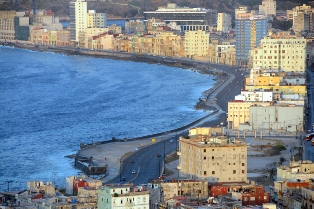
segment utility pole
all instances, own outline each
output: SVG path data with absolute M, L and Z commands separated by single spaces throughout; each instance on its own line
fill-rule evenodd
M 6 180 L 5 183 L 7 183 L 7 191 L 11 191 L 9 189 L 10 184 L 11 186 L 13 181 L 11 180 Z

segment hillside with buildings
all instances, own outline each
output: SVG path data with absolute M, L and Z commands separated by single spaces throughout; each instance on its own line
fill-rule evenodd
M 129 18 L 134 17 L 143 16 L 144 8 L 146 5 L 146 11 L 150 11 L 155 10 L 160 6 L 164 6 L 168 3 L 177 3 L 178 6 L 184 7 L 201 7 L 213 9 L 217 10 L 217 12 L 224 12 L 233 14 L 236 7 L 242 6 L 246 6 L 250 9 L 258 10 L 258 5 L 260 5 L 263 0 L 223 0 L 219 1 L 213 0 L 183 0 L 146 0 L 145 4 L 143 0 L 117 0 L 113 1 L 105 0 L 87 0 L 88 4 L 88 9 L 98 8 L 97 9 L 98 12 L 105 13 L 110 17 L 116 17 Z M 35 0 L 37 9 L 45 9 L 53 11 L 57 15 L 61 17 L 69 17 L 69 7 L 68 7 L 70 0 L 55 0 L 51 1 L 39 0 Z M 277 0 L 277 10 L 286 10 L 290 8 L 310 2 L 305 0 L 292 0 L 288 1 L 284 0 Z M 26 10 L 30 10 L 32 7 L 32 0 L 18 0 L 18 11 Z M 15 0 L 1 0 L 2 4 L 0 10 L 8 10 L 15 9 Z

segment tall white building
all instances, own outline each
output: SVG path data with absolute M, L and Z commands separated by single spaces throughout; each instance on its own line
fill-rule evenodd
M 217 18 L 217 31 L 221 31 L 227 33 L 231 28 L 231 18 L 230 14 L 224 13 L 218 13 Z
M 265 14 L 266 15 L 276 15 L 276 1 L 272 0 L 263 0 L 262 3 L 262 5 L 259 5 L 259 12 L 261 12 Z
M 69 13 L 70 11 L 70 40 L 73 41 L 77 42 L 78 40 L 78 33 L 85 30 L 86 29 L 88 25 L 87 6 L 87 2 L 84 0 L 77 0 L 69 3 L 70 8 Z

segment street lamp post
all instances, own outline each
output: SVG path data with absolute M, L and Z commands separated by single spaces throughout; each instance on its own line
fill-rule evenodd
M 158 162 L 159 171 L 158 174 L 158 179 L 160 176 L 160 157 L 162 156 L 158 155 L 157 154 Z
M 166 174 L 165 171 L 166 170 L 165 163 L 165 155 L 166 157 L 165 148 L 165 139 L 164 141 L 164 167 L 163 174 L 165 175 Z
M 178 145 L 177 131 L 176 133 L 176 138 L 175 136 L 176 144 L 176 151 L 178 151 L 177 143 Z
M 122 168 L 122 164 L 124 163 L 121 157 L 120 160 L 120 180 L 121 182 L 121 178 Z

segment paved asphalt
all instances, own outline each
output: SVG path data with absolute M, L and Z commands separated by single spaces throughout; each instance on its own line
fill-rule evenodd
M 306 110 L 308 110 L 307 125 L 306 123 L 307 130 L 311 130 L 314 131 L 312 125 L 313 123 L 314 125 L 314 117 L 313 119 L 314 113 L 314 86 L 313 81 L 314 83 L 314 77 L 313 79 L 314 73 L 310 70 L 312 69 L 307 69 L 307 76 L 308 74 L 307 82 L 311 85 L 308 85 L 308 103 L 309 108 Z M 304 158 L 313 162 L 314 162 L 314 147 L 312 146 L 310 141 L 303 140 L 304 154 Z
M 159 141 L 154 144 L 141 149 L 123 160 L 120 164 L 121 175 L 118 176 L 104 183 L 117 183 L 121 182 L 120 180 L 125 178 L 125 182 L 131 182 L 136 185 L 143 184 L 147 184 L 148 181 L 152 179 L 156 179 L 161 176 L 164 169 L 164 160 L 165 154 L 167 155 L 175 151 L 177 146 L 178 146 L 177 141 L 179 137 L 183 135 L 187 135 L 187 130 L 184 132 L 178 133 L 176 140 L 172 143 L 170 143 L 170 139 L 174 136 L 170 136 L 163 141 Z M 213 99 L 208 100 L 209 105 L 215 106 L 221 110 L 216 113 L 212 115 L 215 115 L 201 125 L 205 126 L 216 126 L 225 121 L 226 117 L 225 113 L 227 109 L 227 102 L 233 99 L 235 95 L 239 94 L 243 86 L 244 76 L 246 72 L 242 72 L 237 69 L 239 68 L 227 66 L 214 64 L 210 64 L 211 68 L 221 69 L 230 74 L 230 75 L 225 86 L 222 85 L 219 90 L 219 92 L 215 92 L 210 96 L 217 98 L 216 105 Z M 185 60 L 185 62 L 196 62 L 189 60 Z M 160 153 L 160 157 L 157 157 L 157 153 Z M 136 172 L 134 175 L 132 172 L 134 169 Z M 160 57 L 157 59 L 161 59 Z

